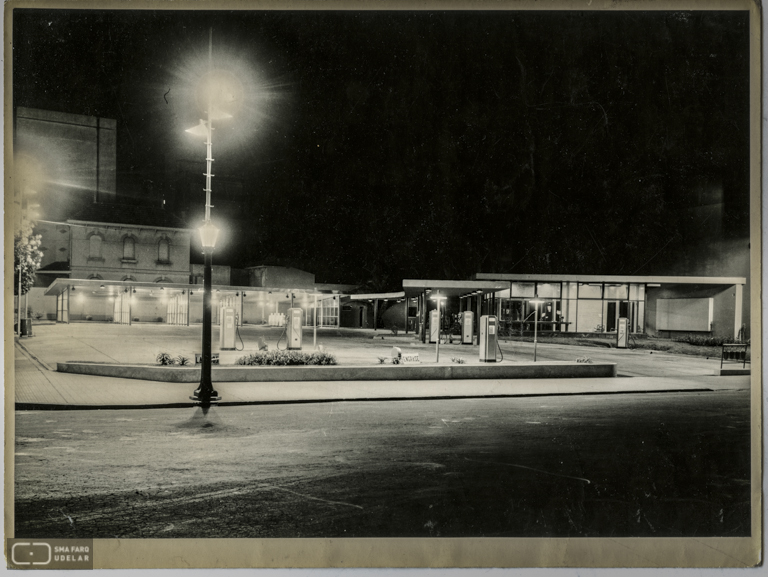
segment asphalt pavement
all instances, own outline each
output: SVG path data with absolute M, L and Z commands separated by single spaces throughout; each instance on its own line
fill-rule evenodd
M 749 389 L 750 376 L 714 376 L 720 360 L 669 354 L 658 351 L 616 349 L 538 343 L 536 353 L 539 362 L 571 360 L 587 357 L 596 362 L 616 362 L 619 377 L 598 379 L 492 379 L 437 381 L 358 381 L 267 383 L 214 383 L 225 405 L 360 400 L 525 396 Z M 112 408 L 189 406 L 190 384 L 172 383 L 57 373 L 56 362 L 69 361 L 152 364 L 158 352 L 194 357 L 199 350 L 200 326 L 178 327 L 161 324 L 139 324 L 128 326 L 103 323 L 80 323 L 64 324 L 42 323 L 34 326 L 34 336 L 15 341 L 14 392 L 17 409 L 52 408 Z M 394 345 L 406 353 L 418 353 L 424 364 L 435 364 L 437 346 L 421 343 L 412 335 L 393 335 L 390 331 L 319 329 L 304 329 L 304 350 L 313 350 L 317 345 L 334 354 L 341 365 L 376 365 L 380 356 L 388 356 Z M 222 364 L 234 363 L 237 357 L 256 351 L 258 338 L 263 338 L 271 348 L 280 346 L 281 329 L 246 325 L 240 329 L 239 351 L 220 351 Z M 440 346 L 440 364 L 448 364 L 459 358 L 468 363 L 479 363 L 477 346 L 445 344 Z M 501 350 L 507 363 L 530 361 L 533 356 L 533 343 L 501 342 Z M 218 333 L 214 327 L 213 342 L 218 343 Z
M 16 537 L 165 538 L 420 537 L 733 537 L 750 535 L 750 407 L 748 391 L 712 392 L 378 402 L 213 407 L 206 417 L 200 408 L 98 411 L 24 411 L 17 413 L 15 447 L 15 533 Z

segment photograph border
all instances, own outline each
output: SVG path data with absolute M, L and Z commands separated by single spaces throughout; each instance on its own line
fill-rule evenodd
M 758 3 L 748 0 L 719 0 L 656 2 L 643 0 L 619 2 L 586 0 L 541 2 L 531 1 L 420 1 L 406 0 L 361 2 L 340 0 L 323 2 L 259 0 L 209 1 L 125 0 L 120 2 L 84 1 L 10 0 L 4 7 L 4 49 L 5 65 L 4 110 L 5 258 L 4 281 L 5 389 L 4 451 L 5 463 L 4 526 L 6 539 L 14 536 L 14 460 L 15 402 L 13 318 L 13 250 L 13 228 L 10 224 L 13 210 L 13 133 L 12 11 L 16 8 L 198 10 L 515 10 L 650 11 L 673 10 L 748 10 L 750 14 L 750 247 L 751 284 L 750 298 L 752 366 L 750 399 L 751 429 L 751 490 L 752 502 L 751 537 L 736 538 L 480 538 L 216 539 L 94 539 L 94 568 L 329 568 L 430 567 L 435 568 L 556 567 L 751 567 L 761 562 L 763 533 L 762 468 L 763 443 L 762 434 L 762 197 L 762 12 Z

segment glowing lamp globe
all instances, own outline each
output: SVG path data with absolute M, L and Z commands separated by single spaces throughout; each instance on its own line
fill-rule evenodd
M 201 241 L 203 248 L 214 248 L 215 246 L 219 231 L 219 229 L 213 225 L 210 221 L 205 221 L 203 225 L 198 229 L 200 233 Z

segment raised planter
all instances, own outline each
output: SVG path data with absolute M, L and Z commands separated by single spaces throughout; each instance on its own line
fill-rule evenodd
M 575 378 L 604 378 L 617 376 L 617 365 L 612 363 L 540 362 L 536 363 L 507 363 L 476 365 L 402 365 L 348 366 L 224 366 L 212 367 L 212 379 L 216 382 L 279 382 L 302 381 L 375 381 L 400 380 L 498 379 Z M 57 363 L 57 370 L 61 372 L 110 377 L 169 382 L 193 383 L 200 381 L 200 367 L 130 365 L 78 362 Z

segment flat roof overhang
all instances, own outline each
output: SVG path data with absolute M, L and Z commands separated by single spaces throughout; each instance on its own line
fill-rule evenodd
M 123 289 L 135 289 L 140 293 L 162 290 L 169 295 L 183 291 L 203 291 L 203 284 L 162 283 L 89 279 L 70 279 L 58 278 L 45 291 L 45 295 L 58 296 L 71 287 L 95 293 L 99 296 L 109 296 L 113 291 L 118 292 Z M 299 296 L 318 296 L 318 301 L 341 296 L 340 294 L 314 291 L 310 289 L 305 289 L 220 285 L 212 285 L 212 290 L 222 292 L 236 292 L 265 294 L 273 300 L 283 300 L 290 301 L 290 295 Z
M 462 281 L 442 280 L 404 279 L 403 284 L 405 294 L 409 299 L 420 295 L 427 291 L 451 298 L 456 297 L 465 297 L 493 293 L 509 289 L 509 283 L 504 281 L 494 280 L 466 280 Z
M 401 292 L 387 293 L 357 294 L 345 295 L 345 298 L 349 298 L 351 300 L 367 301 L 372 300 L 399 300 L 405 298 L 405 291 L 399 291 Z
M 689 276 L 642 276 L 620 275 L 568 275 L 534 274 L 481 273 L 476 273 L 473 277 L 477 280 L 496 280 L 510 282 L 571 282 L 594 283 L 609 283 L 620 284 L 627 283 L 650 284 L 698 284 L 721 285 L 746 285 L 746 277 L 711 277 Z

